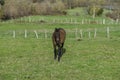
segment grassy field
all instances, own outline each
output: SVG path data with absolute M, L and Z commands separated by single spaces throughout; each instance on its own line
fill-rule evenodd
M 114 39 L 108 40 L 109 39 L 103 40 L 93 40 L 87 41 L 89 40 L 79 41 L 71 40 L 67 39 L 65 44 L 66 52 L 62 57 L 60 63 L 56 61 L 54 61 L 53 56 L 53 50 L 52 46 L 51 39 L 45 39 L 47 40 L 41 39 L 0 39 L 0 65 L 0 79 L 3 80 L 40 80 L 38 79 L 45 80 L 92 80 L 119 80 L 120 78 L 120 53 L 120 44 L 119 46 L 120 40 L 112 40 Z
M 41 23 L 10 23 L 4 22 L 6 23 L 0 23 L 0 80 L 120 80 L 120 24 L 68 24 L 61 24 L 55 23 L 57 24 Z M 51 32 L 55 30 L 53 29 L 56 27 L 61 27 L 67 30 L 67 37 L 65 42 L 65 46 L 64 46 L 66 50 L 65 54 L 61 57 L 61 62 L 57 62 L 59 61 L 53 59 L 54 54 L 53 53 L 53 49 L 51 37 Z M 70 16 L 70 18 L 75 18 L 79 20 L 83 16 L 79 17 L 74 17 L 74 11 L 69 10 L 70 15 L 64 16 L 31 16 L 35 19 L 44 18 L 44 20 L 49 21 L 53 19 L 58 18 L 64 19 Z M 42 31 L 46 30 L 50 31 L 49 36 L 49 37 L 45 39 L 41 34 L 39 34 L 41 38 L 37 39 L 35 38 L 35 34 L 31 31 L 35 31 L 33 30 L 38 30 L 36 31 L 42 30 Z M 84 37 L 82 41 L 77 41 L 75 38 L 75 31 L 76 27 L 78 30 L 82 29 L 84 34 L 83 37 Z M 93 37 L 93 33 L 94 28 L 98 28 L 98 35 L 95 40 Z M 110 39 L 106 38 L 106 27 L 110 27 Z M 92 30 L 91 33 L 92 38 L 90 40 L 88 37 L 88 29 Z M 28 30 L 28 37 L 24 38 L 24 29 Z M 10 32 L 14 30 L 16 31 L 16 38 L 12 38 L 12 32 Z M 96 19 L 101 19 L 104 17 L 99 17 Z M 87 18 L 92 18 L 89 16 L 87 16 Z M 75 11 L 79 11 L 77 10 L 75 8 Z M 25 18 L 26 19 L 29 17 Z

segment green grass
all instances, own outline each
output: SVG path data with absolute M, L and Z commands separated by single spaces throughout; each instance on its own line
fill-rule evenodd
M 0 49 L 1 53 L 0 51 L 0 79 L 3 80 L 15 80 L 13 79 L 22 80 L 40 80 L 38 79 L 45 80 L 64 80 L 92 80 L 119 80 L 120 78 L 120 72 L 119 74 L 120 68 L 120 64 L 119 59 L 120 61 L 120 54 L 119 56 L 120 50 L 119 51 L 120 46 L 119 45 L 120 41 L 111 39 L 111 40 L 105 39 L 107 40 L 93 40 L 87 41 L 89 40 L 79 41 L 71 40 L 67 39 L 65 44 L 66 52 L 62 57 L 61 60 L 61 62 L 54 61 L 53 56 L 53 50 L 52 46 L 51 39 L 8 39 L 10 40 L 4 39 L 0 39 L 1 40 L 0 43 L 1 44 Z
M 82 9 L 78 10 L 80 8 L 76 8 L 76 9 L 67 11 L 70 13 L 66 16 L 30 16 L 36 20 L 43 19 L 49 22 L 45 23 L 10 23 L 6 22 L 4 23 L 0 23 L 0 80 L 120 80 L 120 28 L 120 24 L 78 24 L 58 23 L 54 24 L 50 23 L 51 20 L 59 18 L 63 20 L 67 18 L 70 19 L 72 18 L 81 21 L 83 17 L 83 16 L 77 16 L 73 15 L 77 12 L 82 12 Z M 51 33 L 53 32 L 55 27 L 60 27 L 64 28 L 67 32 L 67 37 L 65 43 L 66 52 L 62 55 L 61 62 L 59 62 L 53 58 L 54 54 L 53 53 L 53 49 L 51 37 Z M 75 39 L 75 32 L 77 28 L 79 32 L 81 28 L 83 31 L 83 38 L 80 42 Z M 106 38 L 106 27 L 110 27 L 110 39 Z M 50 31 L 46 34 L 48 34 L 48 38 L 46 40 L 44 37 L 44 30 Z M 39 35 L 39 39 L 35 38 L 34 30 L 37 30 Z M 28 32 L 28 37 L 24 39 L 24 34 L 25 28 Z M 97 36 L 95 39 L 93 38 L 94 34 L 94 29 L 96 28 L 97 30 Z M 16 38 L 13 38 L 12 30 L 16 30 Z M 91 37 L 89 40 L 88 36 L 88 33 L 89 29 L 91 32 Z M 84 16 L 84 17 L 88 19 L 93 19 L 89 16 Z M 103 17 L 97 17 L 96 19 L 104 19 L 104 15 Z M 110 19 L 106 18 L 108 21 L 112 21 Z M 23 18 L 27 19 L 30 17 L 25 17 Z M 80 34 L 78 31 L 78 36 L 80 36 Z M 84 15 L 83 13 L 81 14 Z

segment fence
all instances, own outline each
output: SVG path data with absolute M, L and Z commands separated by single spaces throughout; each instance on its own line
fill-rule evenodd
M 58 19 L 46 19 L 42 18 L 38 19 L 34 19 L 30 17 L 28 18 L 26 18 L 14 19 L 7 21 L 4 22 L 4 21 L 1 23 L 46 23 L 59 24 L 120 24 L 120 20 L 118 19 L 114 20 L 110 19 L 111 20 L 103 19 L 79 19 L 81 20 L 73 18 Z
M 106 27 L 102 28 L 97 28 L 81 29 L 76 28 L 72 29 L 66 29 L 67 37 L 67 38 L 71 39 L 69 38 L 76 39 L 89 39 L 104 38 L 108 38 L 108 39 L 112 37 L 120 37 L 120 27 Z M 30 30 L 24 29 L 26 30 L 14 30 L 4 31 L 0 31 L 0 38 L 32 38 L 41 39 L 45 38 L 43 39 L 51 38 L 52 34 L 52 32 L 55 30 L 51 29 L 37 30 Z

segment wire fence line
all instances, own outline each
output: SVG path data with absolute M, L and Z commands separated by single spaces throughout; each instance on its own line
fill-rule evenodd
M 2 21 L 1 23 L 42 23 L 55 24 L 120 24 L 120 20 L 118 19 L 115 20 L 109 19 L 110 20 L 106 19 L 87 19 L 83 18 L 85 19 L 79 19 L 81 20 L 73 18 L 59 19 L 46 19 L 42 18 L 38 19 L 34 19 L 30 17 L 29 18 L 25 19 L 27 18 L 14 19 L 6 21 Z
M 106 27 L 102 28 L 94 28 L 82 29 L 78 28 L 70 29 L 65 29 L 67 34 L 67 38 L 82 39 L 86 39 L 86 38 L 90 39 L 95 38 L 100 38 L 98 37 L 103 38 L 107 38 L 116 37 L 120 37 L 120 27 Z M 30 30 L 24 29 L 26 30 L 0 30 L 0 38 L 34 38 L 38 39 L 42 38 L 40 39 L 45 38 L 43 39 L 51 38 L 52 34 L 54 30 L 53 29 L 49 29 L 35 30 Z

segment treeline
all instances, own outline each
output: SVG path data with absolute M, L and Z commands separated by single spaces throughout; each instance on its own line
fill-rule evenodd
M 34 0 L 33 1 L 31 0 L 5 0 L 5 4 L 3 5 L 1 5 L 0 10 L 0 18 L 2 19 L 6 19 L 4 20 L 8 19 L 20 17 L 24 16 L 33 15 L 66 15 L 66 13 L 65 8 L 66 10 L 65 4 L 61 1 L 57 1 L 53 3 L 49 1 L 45 1 L 47 0 L 39 2 L 34 2 Z
M 0 0 L 0 19 L 7 20 L 7 19 L 16 18 L 24 16 L 35 15 L 65 15 L 67 14 L 66 9 L 71 9 L 77 7 L 86 7 L 98 5 L 103 5 L 109 3 L 107 2 L 111 0 L 96 0 L 98 1 L 94 0 Z M 89 11 L 95 11 L 92 9 L 93 8 L 89 9 Z M 90 12 L 91 15 L 92 12 Z
M 68 13 L 64 10 L 77 7 L 84 7 L 90 5 L 90 4 L 92 0 L 0 0 L 2 4 L 0 8 L 0 18 L 5 20 L 8 19 L 20 17 L 24 16 L 33 15 L 65 15 Z M 99 0 L 97 1 L 101 1 L 102 4 L 102 1 L 103 1 L 105 0 Z M 6 4 L 3 4 L 4 3 Z

